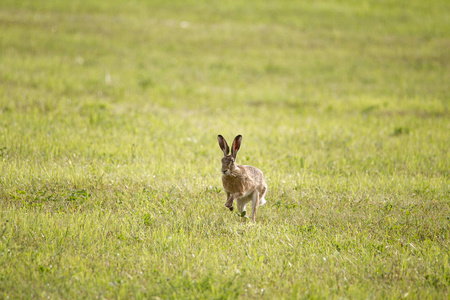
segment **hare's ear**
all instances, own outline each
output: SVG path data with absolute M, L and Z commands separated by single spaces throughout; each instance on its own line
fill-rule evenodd
M 240 135 L 236 136 L 233 142 L 231 152 L 232 157 L 236 159 L 236 157 L 241 145 L 242 137 L 243 136 Z
M 227 156 L 229 154 L 230 150 L 228 145 L 224 137 L 220 135 L 217 136 L 219 137 L 217 137 L 219 145 L 224 154 L 224 156 Z

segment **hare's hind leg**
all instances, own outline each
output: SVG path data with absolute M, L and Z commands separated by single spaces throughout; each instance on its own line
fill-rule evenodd
M 259 198 L 259 206 L 265 205 L 266 201 L 264 197 L 267 191 L 267 186 L 263 186 L 260 193 Z
M 243 211 L 245 211 L 246 206 L 252 199 L 248 196 L 246 197 L 242 197 L 244 198 L 237 199 L 236 204 L 237 202 L 238 211 L 241 215 Z
M 249 196 L 241 198 L 236 201 L 239 214 L 242 215 L 243 212 L 246 211 L 246 205 L 250 202 L 251 198 Z M 246 217 L 242 218 L 244 222 L 247 217 L 245 216 Z
M 257 207 L 258 209 L 260 197 L 259 196 L 259 192 L 256 190 L 255 190 L 252 195 L 252 220 L 255 221 L 256 217 Z

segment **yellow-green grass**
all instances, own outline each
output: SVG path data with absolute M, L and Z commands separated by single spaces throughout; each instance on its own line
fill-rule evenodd
M 445 299 L 449 297 L 450 272 L 449 259 L 449 159 L 450 5 L 445 1 L 315 1 L 311 3 L 292 1 L 100 1 L 5 1 L 0 2 L 0 298 L 80 298 L 215 299 L 388 298 Z M 237 134 L 244 135 L 238 163 L 255 165 L 264 172 L 269 187 L 266 206 L 259 208 L 256 223 L 242 223 L 240 217 L 224 208 L 225 197 L 220 178 L 221 153 L 216 138 L 218 133 L 230 140 Z

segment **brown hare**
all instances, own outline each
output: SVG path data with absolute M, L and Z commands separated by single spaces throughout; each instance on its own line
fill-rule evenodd
M 238 210 L 242 217 L 247 204 L 252 200 L 252 220 L 255 221 L 256 213 L 258 206 L 266 204 L 264 197 L 267 190 L 267 186 L 264 180 L 262 171 L 255 167 L 247 165 L 240 165 L 235 163 L 237 154 L 240 148 L 242 139 L 241 135 L 236 136 L 233 142 L 230 156 L 230 149 L 225 139 L 220 135 L 218 135 L 218 142 L 220 147 L 224 154 L 222 161 L 222 180 L 224 189 L 227 195 L 227 200 L 224 206 L 233 211 L 233 201 L 236 200 Z

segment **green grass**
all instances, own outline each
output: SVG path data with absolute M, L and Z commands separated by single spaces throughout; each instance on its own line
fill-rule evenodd
M 450 93 L 450 4 L 446 1 L 319 1 L 295 3 L 291 1 L 86 1 L 5 1 L 0 1 L 0 299 L 42 298 L 59 299 L 113 298 L 180 299 L 386 299 L 448 299 L 450 282 L 449 243 L 450 205 L 449 197 Z M 220 133 L 230 140 L 239 133 L 244 138 L 237 162 L 261 168 L 268 184 L 267 205 L 259 209 L 256 223 L 241 223 L 240 217 L 224 208 L 225 197 L 220 178 L 221 153 L 216 138 Z

